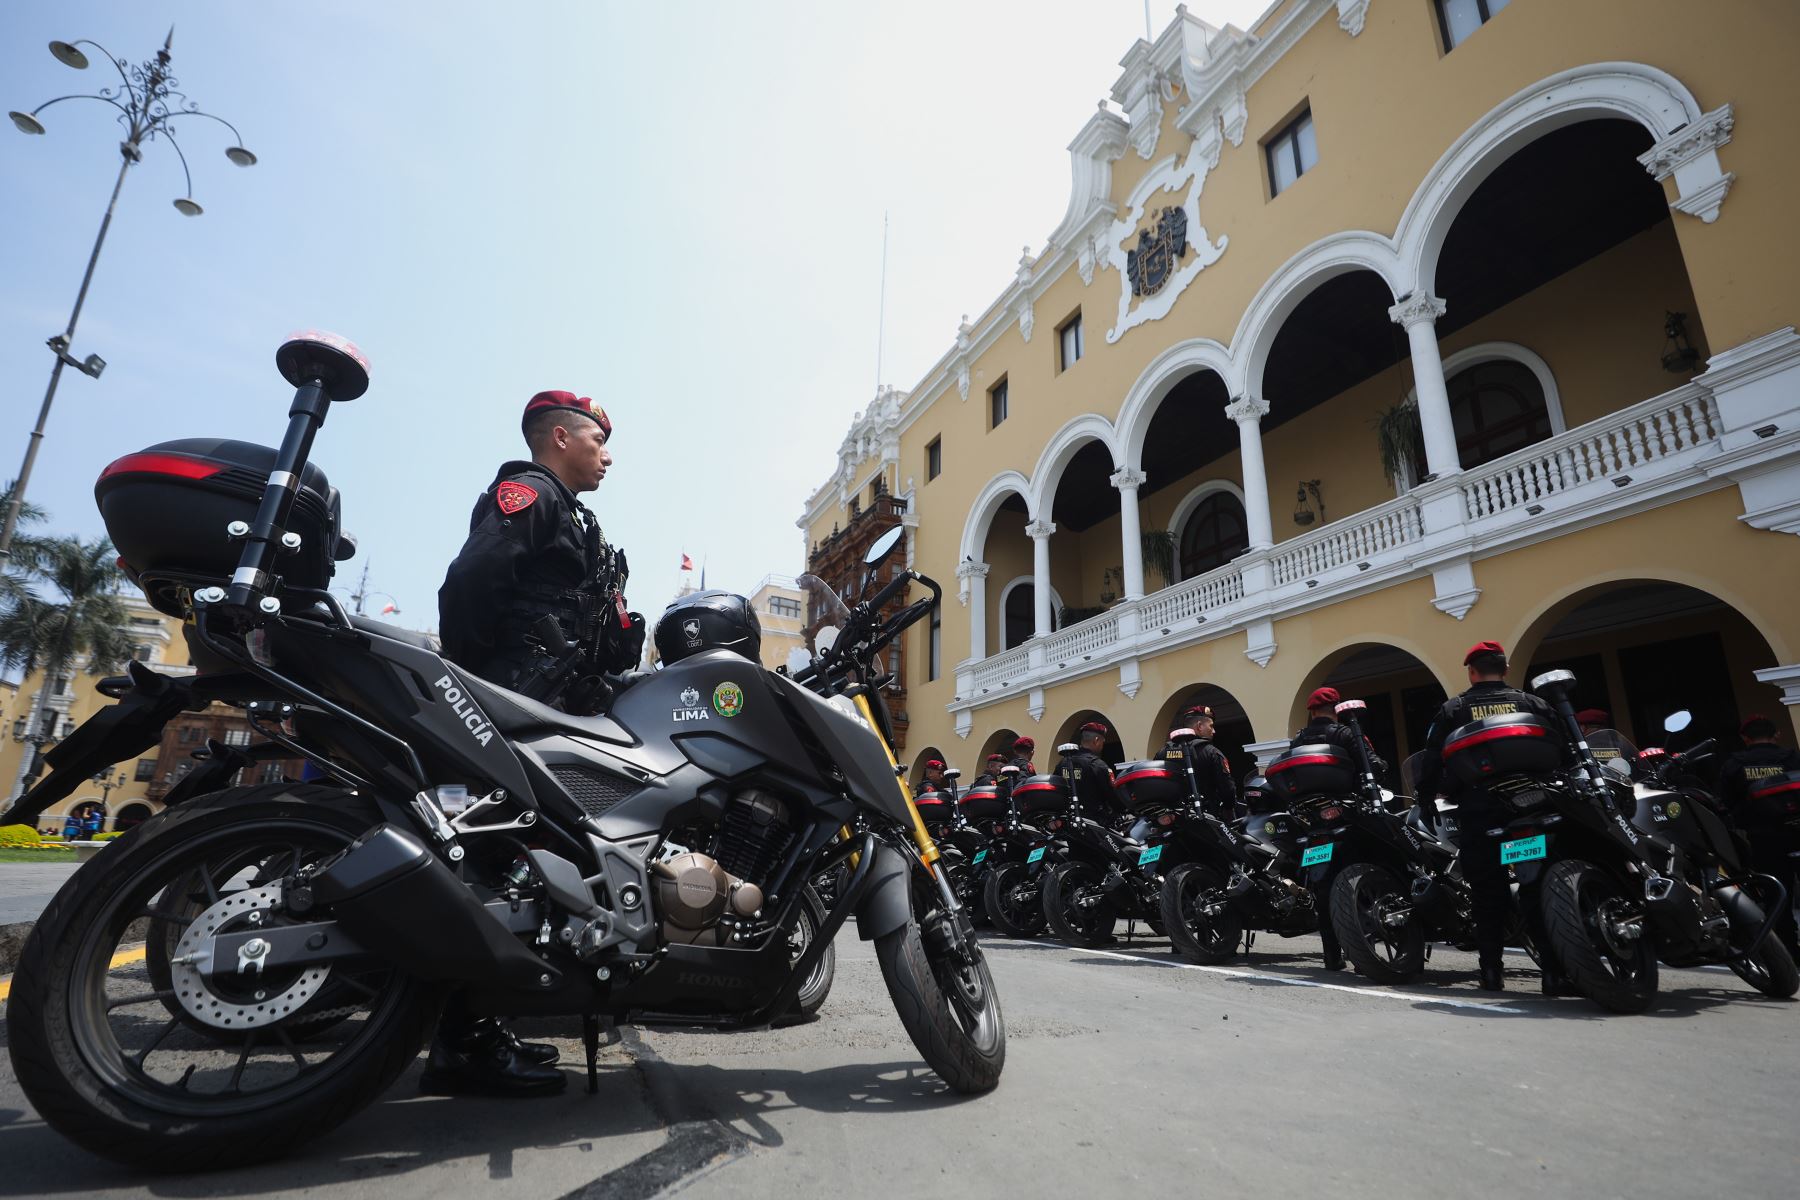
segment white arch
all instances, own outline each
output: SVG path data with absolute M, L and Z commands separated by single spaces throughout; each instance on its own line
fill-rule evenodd
M 1523 365 L 1533 373 L 1541 388 L 1553 436 L 1566 432 L 1567 426 L 1555 378 L 1548 363 L 1539 355 L 1521 344 L 1501 341 L 1492 341 L 1469 346 L 1443 358 L 1444 377 L 1448 385 L 1460 371 L 1485 362 L 1510 361 Z M 1403 460 L 1400 476 L 1395 482 L 1396 494 L 1403 494 L 1414 486 L 1410 465 Z M 1406 402 L 1417 403 L 1417 391 L 1415 386 L 1407 392 Z
M 1584 65 L 1552 75 L 1524 89 L 1485 114 L 1458 138 L 1426 175 L 1400 219 L 1395 236 L 1403 266 L 1399 296 L 1435 288 L 1435 274 L 1445 238 L 1466 200 L 1487 177 L 1521 147 L 1555 129 L 1596 117 L 1626 117 L 1646 127 L 1654 142 L 1661 142 L 1679 128 L 1697 122 L 1704 114 L 1689 90 L 1674 77 L 1649 65 L 1626 62 L 1604 62 Z
M 1234 496 L 1242 508 L 1244 504 L 1243 488 L 1237 483 L 1226 479 L 1212 479 L 1203 482 L 1190 491 L 1178 504 L 1174 510 L 1168 528 L 1176 543 L 1174 567 L 1178 575 L 1180 568 L 1180 544 L 1182 531 L 1187 521 L 1199 504 L 1212 494 L 1224 492 Z
M 1327 235 L 1295 254 L 1267 280 L 1246 309 L 1232 338 L 1232 374 L 1225 376 L 1232 397 L 1252 394 L 1278 407 L 1284 398 L 1262 396 L 1263 375 L 1272 343 L 1293 310 L 1320 285 L 1333 278 L 1359 270 L 1369 270 L 1380 276 L 1396 300 L 1410 292 L 1394 242 L 1382 235 L 1357 229 Z
M 1084 414 L 1069 421 L 1048 440 L 1031 475 L 1030 509 L 1034 520 L 1049 518 L 1060 479 L 1075 454 L 1089 441 L 1099 441 L 1107 448 L 1115 470 L 1122 464 L 1118 443 L 1113 424 L 1100 414 Z
M 985 545 L 993 519 L 1008 496 L 1017 495 L 1031 506 L 1031 486 L 1029 481 L 1017 471 L 1006 471 L 992 478 L 983 488 L 971 505 L 965 524 L 958 562 L 972 561 L 985 562 Z
M 998 626 L 995 639 L 1002 651 L 1013 648 L 1006 644 L 1006 604 L 1009 594 L 1020 585 L 1035 585 L 1034 575 L 1029 574 L 1018 576 L 1011 580 L 1000 590 L 996 612 Z M 1063 606 L 1060 596 L 1055 587 L 1048 588 L 1052 602 L 1051 613 L 1051 630 L 1054 631 L 1061 626 L 1061 613 Z
M 1229 385 L 1232 374 L 1231 356 L 1227 348 L 1212 339 L 1197 338 L 1177 343 L 1162 352 L 1147 365 L 1129 390 L 1121 407 L 1115 426 L 1122 466 L 1134 470 L 1141 470 L 1143 446 L 1147 438 L 1148 428 L 1163 400 L 1182 379 L 1200 370 L 1211 370 Z

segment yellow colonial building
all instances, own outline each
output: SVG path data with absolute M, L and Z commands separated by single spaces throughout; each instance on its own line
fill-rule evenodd
M 0 743 L 0 810 L 11 804 L 25 789 L 36 757 L 113 701 L 94 690 L 98 677 L 91 674 L 84 656 L 49 680 L 41 669 L 25 677 L 10 696 L 3 718 L 5 737 Z M 39 830 L 61 832 L 66 815 L 99 809 L 105 831 L 127 828 L 161 810 L 162 804 L 148 795 L 159 782 L 159 753 L 153 748 L 137 761 L 118 764 L 87 782 L 66 800 L 52 807 L 38 821 Z M 159 613 L 139 596 L 121 596 L 133 657 L 165 674 L 180 676 L 193 674 L 179 621 Z
M 1182 9 L 1158 38 L 1126 47 L 1116 85 L 1069 144 L 1073 183 L 1065 218 L 911 390 L 884 389 L 854 421 L 831 479 L 814 494 L 800 523 L 815 550 L 892 503 L 904 506 L 911 563 L 948 589 L 939 622 L 910 632 L 904 680 L 909 764 L 937 755 L 969 768 L 995 744 L 1026 733 L 1047 749 L 1096 715 L 1117 731 L 1116 757 L 1155 752 L 1182 702 L 1211 702 L 1240 768 L 1286 743 L 1313 688 L 1328 683 L 1370 702 L 1366 728 L 1389 755 L 1413 752 L 1474 640 L 1501 640 L 1521 677 L 1555 663 L 1577 671 L 1581 704 L 1605 708 L 1625 733 L 1649 741 L 1671 709 L 1692 707 L 1707 732 L 1730 737 L 1746 712 L 1777 714 L 1790 740 L 1800 689 L 1800 245 L 1793 231 L 1800 5 L 1661 0 L 1279 0 L 1249 30 L 1213 27 Z

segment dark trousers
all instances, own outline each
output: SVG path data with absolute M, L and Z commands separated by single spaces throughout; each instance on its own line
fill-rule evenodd
M 1772 933 L 1800 960 L 1800 930 L 1797 926 L 1794 907 L 1796 884 L 1800 878 L 1799 861 L 1790 854 L 1800 847 L 1800 841 L 1784 831 L 1773 831 L 1766 833 L 1750 832 L 1752 866 L 1755 871 L 1772 876 L 1787 890 L 1788 895 Z
M 1500 839 L 1485 832 L 1498 819 L 1491 814 L 1459 812 L 1460 836 L 1460 863 L 1463 876 L 1469 887 L 1478 956 L 1482 965 L 1501 966 L 1512 902 L 1509 873 L 1500 860 Z M 1526 922 L 1541 955 L 1547 953 L 1529 903 L 1524 903 Z

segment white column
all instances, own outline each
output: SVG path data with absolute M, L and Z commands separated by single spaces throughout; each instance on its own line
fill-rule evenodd
M 960 564 L 957 570 L 958 577 L 965 581 L 970 617 L 971 640 L 969 658 L 979 661 L 987 656 L 987 633 L 986 626 L 987 606 L 985 584 L 990 568 L 988 563 L 970 561 Z
M 1134 601 L 1142 598 L 1145 593 L 1144 571 L 1138 497 L 1140 488 L 1147 478 L 1142 471 L 1125 468 L 1112 474 L 1109 480 L 1120 496 L 1121 528 L 1125 600 Z
M 1034 541 L 1034 618 L 1035 637 L 1047 637 L 1052 631 L 1052 608 L 1050 576 L 1050 540 L 1057 528 L 1053 522 L 1039 520 L 1027 525 L 1026 532 Z
M 1420 291 L 1388 309 L 1391 320 L 1403 326 L 1407 333 L 1415 382 L 1418 408 L 1427 460 L 1427 470 L 1432 476 L 1444 477 L 1461 471 L 1443 366 L 1435 331 L 1435 321 L 1447 311 L 1445 301 Z
M 1226 415 L 1237 423 L 1240 437 L 1241 469 L 1249 547 L 1252 551 L 1272 547 L 1272 529 L 1267 481 L 1260 436 L 1260 420 L 1270 409 L 1265 400 L 1245 394 L 1226 407 Z

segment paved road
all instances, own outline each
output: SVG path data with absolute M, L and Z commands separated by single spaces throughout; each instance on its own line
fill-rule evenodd
M 55 863 L 0 863 L 0 925 L 35 920 L 67 879 L 75 872 L 79 864 L 72 862 Z
M 1539 998 L 1525 959 L 1502 997 L 1474 991 L 1472 959 L 1440 948 L 1430 970 L 1434 986 L 1392 990 L 1317 969 L 1316 940 L 1263 941 L 1240 968 L 1177 967 L 1163 941 L 1123 944 L 1104 952 L 1009 940 L 989 944 L 1009 1023 L 1009 1064 L 998 1092 L 959 1100 L 923 1070 L 888 1004 L 869 948 L 845 935 L 836 987 L 821 1020 L 800 1028 L 736 1035 L 648 1030 L 609 1050 L 601 1094 L 510 1104 L 416 1099 L 411 1075 L 358 1121 L 278 1167 L 187 1179 L 138 1179 L 72 1151 L 30 1113 L 7 1069 L 0 1066 L 0 1193 L 41 1195 L 434 1197 L 448 1194 L 642 1196 L 671 1181 L 695 1198 L 837 1194 L 872 1170 L 884 1196 L 1116 1195 L 1145 1188 L 1185 1195 L 1443 1196 L 1479 1192 L 1550 1196 L 1792 1195 L 1795 1162 L 1792 1114 L 1800 1109 L 1800 1004 L 1761 1000 L 1729 973 L 1665 970 L 1663 1002 L 1644 1017 L 1604 1016 L 1583 1000 Z

